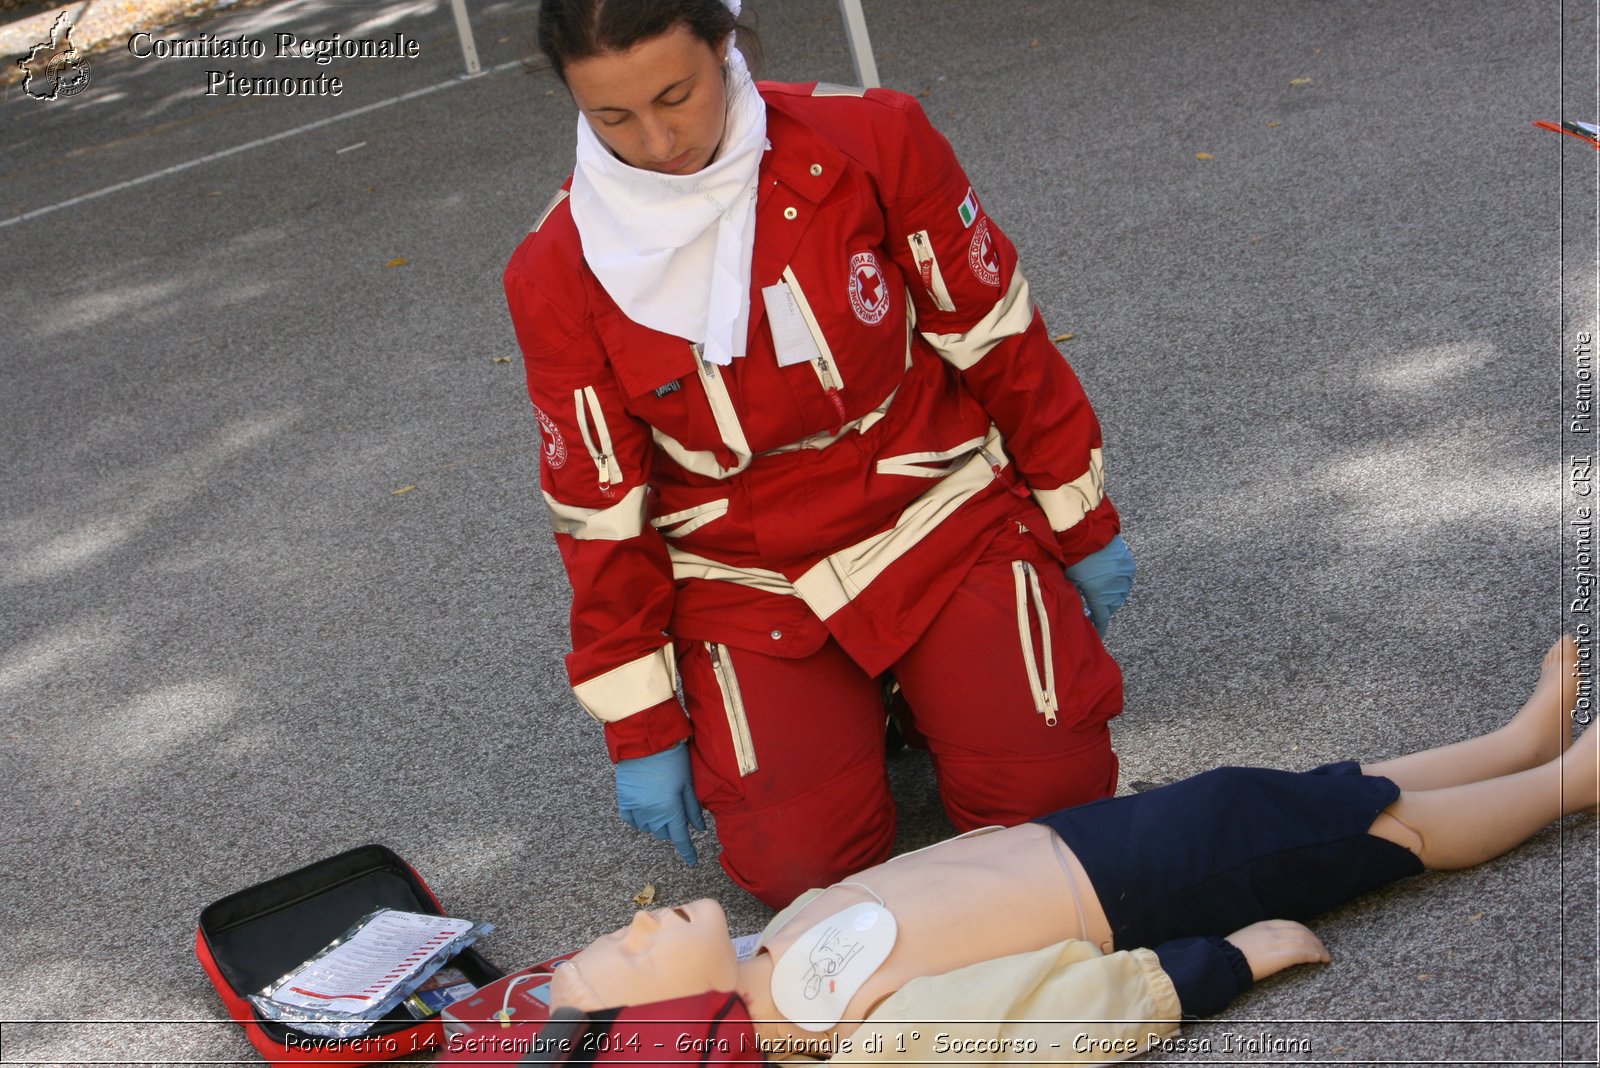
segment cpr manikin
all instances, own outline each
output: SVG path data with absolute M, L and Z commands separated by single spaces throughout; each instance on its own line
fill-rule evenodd
M 1549 651 L 1533 696 L 1507 724 L 1485 736 L 1372 764 L 1336 766 L 1300 774 L 1228 768 L 1143 794 L 1080 806 L 1036 823 L 961 837 L 862 871 L 844 883 L 807 894 L 774 919 L 754 957 L 736 962 L 721 907 L 711 900 L 636 915 L 630 926 L 592 943 L 555 974 L 554 1003 L 590 1011 L 714 991 L 735 991 L 745 1002 L 768 1048 L 818 1048 L 819 1025 L 829 1050 L 864 1027 L 942 1010 L 959 1020 L 963 996 L 995 997 L 993 970 L 1016 965 L 1029 976 L 1018 985 L 1010 1019 L 1047 1018 L 1034 998 L 1041 989 L 1073 990 L 1072 971 L 1091 973 L 1091 1005 L 1049 1004 L 1048 1018 L 1127 1019 L 1126 1033 L 1155 1036 L 1172 1030 L 1181 1016 L 1213 1012 L 1250 983 L 1295 964 L 1329 960 L 1321 941 L 1301 923 L 1263 914 L 1237 926 L 1206 930 L 1206 916 L 1237 923 L 1236 893 L 1213 906 L 1196 897 L 1169 897 L 1153 911 L 1132 899 L 1166 875 L 1122 875 L 1092 831 L 1100 822 L 1125 831 L 1128 813 L 1161 811 L 1163 792 L 1182 803 L 1168 812 L 1195 811 L 1184 840 L 1196 841 L 1196 827 L 1225 828 L 1233 838 L 1258 821 L 1251 812 L 1202 805 L 1258 777 L 1272 789 L 1389 791 L 1354 836 L 1328 835 L 1340 871 L 1370 864 L 1378 874 L 1342 891 L 1344 898 L 1418 871 L 1464 868 L 1499 856 L 1563 815 L 1594 808 L 1599 797 L 1600 731 L 1589 731 L 1573 746 L 1570 711 L 1577 693 L 1575 644 L 1565 638 Z M 818 990 L 841 975 L 853 991 L 826 1024 L 818 1024 L 811 999 L 797 1012 L 795 991 Z M 1306 903 L 1286 906 L 1305 914 L 1328 907 L 1325 872 L 1308 873 Z M 1229 971 L 1228 957 L 1240 981 L 1220 999 L 1201 989 Z M 915 1058 L 916 1050 L 867 1055 L 860 1041 L 850 1059 Z M 1161 925 L 1166 911 L 1185 915 L 1176 929 Z M 1183 847 L 1143 849 L 1133 853 L 1183 853 Z M 852 972 L 853 963 L 875 956 L 882 961 Z M 1286 883 L 1303 874 L 1285 869 Z M 870 937 L 892 927 L 889 939 Z

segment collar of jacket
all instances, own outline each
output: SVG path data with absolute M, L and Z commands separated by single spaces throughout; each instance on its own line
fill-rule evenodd
M 816 211 L 843 176 L 851 161 L 845 154 L 788 109 L 797 101 L 785 94 L 763 93 L 768 103 L 768 138 L 772 146 L 761 166 L 755 247 L 752 259 L 750 326 L 752 334 L 765 323 L 765 309 L 760 290 L 779 281 L 805 234 Z
M 794 103 L 788 95 L 763 93 L 768 102 L 768 137 L 772 147 L 764 157 L 759 175 L 756 234 L 752 259 L 749 325 L 751 336 L 765 327 L 765 304 L 760 290 L 779 281 L 800 243 L 818 206 L 840 181 L 851 162 L 849 157 L 788 109 Z M 628 320 L 607 297 L 608 311 L 600 325 L 611 364 L 631 396 L 642 393 L 694 371 L 695 364 L 687 343 Z

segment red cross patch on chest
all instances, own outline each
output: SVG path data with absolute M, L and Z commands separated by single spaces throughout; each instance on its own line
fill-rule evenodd
M 874 253 L 869 250 L 854 254 L 850 262 L 848 287 L 851 306 L 859 320 L 868 325 L 875 325 L 882 321 L 887 313 L 890 304 L 887 283 L 880 265 Z

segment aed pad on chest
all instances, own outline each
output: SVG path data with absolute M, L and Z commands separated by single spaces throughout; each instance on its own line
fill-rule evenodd
M 892 914 L 880 903 L 859 903 L 816 923 L 793 943 L 774 966 L 770 988 L 776 1008 L 791 1022 L 809 1031 L 825 1031 L 840 1022 L 851 999 L 889 956 L 897 936 L 897 924 Z

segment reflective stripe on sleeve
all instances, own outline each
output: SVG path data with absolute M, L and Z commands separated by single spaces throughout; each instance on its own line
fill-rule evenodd
M 953 334 L 938 334 L 926 333 L 922 335 L 946 361 L 961 371 L 969 370 L 1005 339 L 1022 334 L 1031 323 L 1034 311 L 1029 284 L 1019 269 L 1014 269 L 1009 290 L 978 323 L 965 333 Z
M 573 686 L 574 695 L 590 716 L 601 723 L 616 722 L 676 696 L 677 672 L 672 647 L 667 645 L 594 678 Z
M 1072 528 L 1104 500 L 1104 475 L 1102 449 L 1091 449 L 1089 468 L 1082 476 L 1057 488 L 1048 490 L 1032 489 L 1031 494 L 1049 519 L 1052 530 L 1058 533 Z
M 642 485 L 634 488 L 617 504 L 601 509 L 589 509 L 562 503 L 546 491 L 543 495 L 551 516 L 553 530 L 580 540 L 601 541 L 621 541 L 638 536 L 643 532 L 647 489 Z

